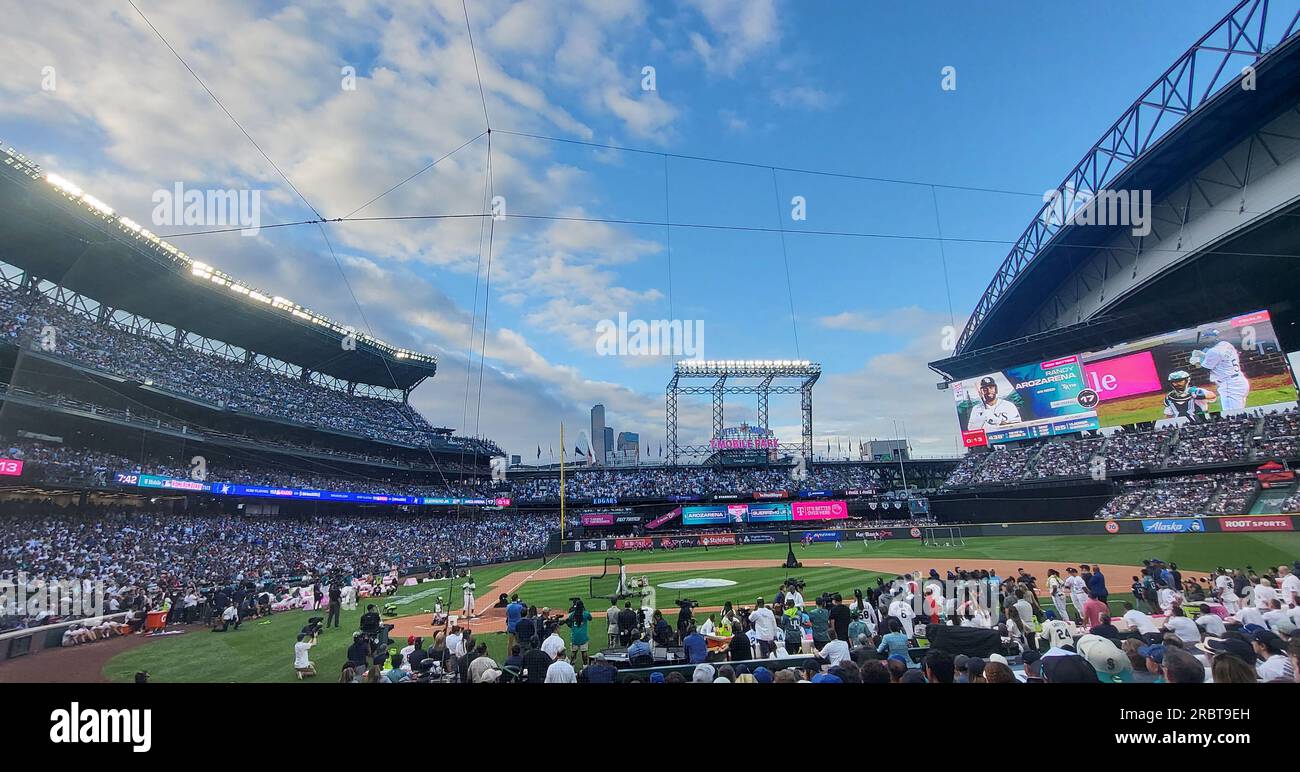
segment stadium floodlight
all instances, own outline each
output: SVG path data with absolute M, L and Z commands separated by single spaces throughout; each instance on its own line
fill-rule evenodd
M 85 203 L 105 216 L 111 216 L 114 214 L 113 209 L 103 202 L 89 194 L 82 194 L 81 198 Z
M 47 173 L 46 180 L 60 190 L 75 197 L 80 197 L 83 193 L 82 189 L 70 181 L 54 173 Z

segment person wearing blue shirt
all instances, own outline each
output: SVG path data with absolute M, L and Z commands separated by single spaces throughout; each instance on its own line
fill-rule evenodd
M 1108 602 L 1108 593 L 1105 582 L 1105 578 L 1101 571 L 1100 566 L 1093 566 L 1092 574 L 1090 580 L 1089 586 L 1096 598 L 1103 602 Z
M 707 644 L 705 638 L 700 634 L 694 626 L 691 625 L 686 636 L 683 640 L 683 646 L 688 664 L 699 664 L 707 661 Z
M 641 657 L 653 661 L 653 648 L 646 637 L 642 637 L 633 642 L 627 649 L 627 654 L 630 664 L 635 667 L 638 666 L 637 662 Z
M 522 618 L 525 608 L 516 594 L 512 598 L 511 603 L 506 607 L 507 617 L 507 629 L 509 636 L 509 646 L 513 647 L 518 642 L 516 636 L 516 628 L 518 621 Z
M 908 647 L 908 637 L 902 631 L 902 623 L 896 618 L 890 617 L 889 622 L 890 632 L 882 637 L 881 643 L 878 647 L 877 651 L 888 656 L 899 655 L 910 658 Z

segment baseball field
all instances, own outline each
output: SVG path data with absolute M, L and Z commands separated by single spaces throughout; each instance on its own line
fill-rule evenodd
M 1130 578 L 1144 559 L 1157 558 L 1175 562 L 1189 574 L 1220 567 L 1274 566 L 1295 561 L 1300 554 L 1300 533 L 1282 533 L 970 538 L 962 548 L 928 548 L 911 539 L 871 544 L 847 543 L 840 549 L 827 542 L 794 549 L 803 569 L 784 570 L 785 545 L 771 545 L 565 555 L 542 565 L 540 560 L 483 567 L 475 570 L 480 614 L 491 607 L 500 593 L 518 593 L 528 604 L 564 612 L 573 596 L 583 597 L 593 616 L 590 632 L 593 652 L 606 642 L 605 599 L 587 598 L 590 575 L 602 573 L 604 558 L 616 555 L 626 561 L 628 577 L 645 576 L 657 587 L 657 607 L 675 613 L 678 596 L 697 600 L 703 613 L 727 601 L 751 607 L 757 596 L 771 598 L 787 575 L 805 579 L 808 598 L 827 590 L 851 597 L 852 590 L 901 573 L 956 568 L 995 568 L 1003 575 L 1022 566 L 1043 580 L 1047 567 L 1102 563 L 1116 608 L 1129 594 Z M 140 640 L 102 662 L 101 679 L 126 682 L 143 669 L 157 682 L 296 682 L 291 663 L 296 634 L 307 618 L 324 612 L 293 611 L 245 621 L 240 630 L 217 634 L 196 626 L 180 634 Z M 394 635 L 433 635 L 430 619 L 435 592 L 460 604 L 460 582 L 441 581 L 400 588 L 398 615 L 385 620 L 398 626 Z M 357 611 L 344 611 L 340 628 L 324 632 L 311 656 L 320 673 L 312 682 L 334 682 L 365 603 Z M 506 638 L 499 610 L 476 623 L 476 635 L 499 663 L 505 659 Z M 658 587 L 664 583 L 703 578 L 736 582 L 724 587 L 682 590 Z M 93 654 L 95 646 L 112 646 L 113 641 L 36 656 L 32 661 Z

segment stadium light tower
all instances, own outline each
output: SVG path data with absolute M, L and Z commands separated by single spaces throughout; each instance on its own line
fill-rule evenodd
M 800 444 L 778 444 L 777 450 L 797 451 L 805 459 L 811 459 L 813 450 L 812 407 L 812 388 L 821 375 L 821 364 L 803 360 L 684 360 L 675 363 L 673 375 L 666 389 L 666 436 L 668 448 L 667 458 L 669 465 L 677 465 L 679 454 L 695 456 L 711 453 L 715 449 L 707 445 L 679 446 L 677 440 L 677 402 L 680 395 L 708 395 L 712 397 L 713 411 L 713 439 L 720 439 L 723 435 L 725 394 L 756 394 L 758 399 L 759 423 L 763 431 L 769 430 L 769 398 L 771 394 L 801 394 L 802 434 Z M 712 379 L 712 385 L 681 385 L 681 379 Z M 756 384 L 727 385 L 729 379 L 758 380 Z M 800 384 L 772 384 L 776 380 L 799 380 Z

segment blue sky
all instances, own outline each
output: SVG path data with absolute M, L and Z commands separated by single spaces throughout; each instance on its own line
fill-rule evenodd
M 412 397 L 433 422 L 492 437 L 527 459 L 555 445 L 561 419 L 571 434 L 586 426 L 589 405 L 602 401 L 616 430 L 636 430 L 656 451 L 663 434 L 663 392 L 672 360 L 597 356 L 595 323 L 621 313 L 650 320 L 673 318 L 703 320 L 708 358 L 804 358 L 823 363 L 825 374 L 816 391 L 818 442 L 888 436 L 898 417 L 921 454 L 954 452 L 957 421 L 924 362 L 940 357 L 941 327 L 962 324 L 999 264 L 1053 187 L 1139 93 L 1232 6 L 1228 3 L 786 3 L 757 0 L 650 2 L 474 2 L 468 4 L 492 137 L 493 191 L 507 200 L 507 220 L 495 224 L 482 397 L 478 377 L 486 275 L 477 220 L 327 225 L 358 310 L 316 226 L 176 239 L 191 255 L 260 287 L 404 345 L 440 355 L 440 374 Z M 484 130 L 483 106 L 460 1 L 369 4 L 321 1 L 302 5 L 139 2 L 142 11 L 310 202 L 326 217 L 341 216 Z M 264 223 L 304 219 L 312 214 L 125 1 L 15 10 L 0 39 L 0 138 L 146 225 L 154 190 L 173 187 L 262 189 Z M 488 140 L 485 136 L 361 212 L 369 217 L 481 212 Z M 1017 191 L 1011 195 L 776 172 L 763 169 L 670 158 L 666 191 L 663 157 L 536 140 L 503 131 L 898 180 Z M 673 228 L 669 251 L 664 228 L 510 219 L 509 213 L 664 221 L 666 203 L 674 222 L 770 228 L 785 214 L 786 252 L 776 233 Z M 798 437 L 797 402 L 773 402 L 773 424 L 786 440 Z M 709 417 L 704 408 L 685 407 L 682 440 L 703 441 Z M 909 238 L 855 238 L 798 234 L 799 229 L 890 234 Z M 807 200 L 807 221 L 789 221 L 790 198 Z M 945 66 L 956 67 L 956 90 L 939 87 Z M 656 91 L 641 89 L 644 66 L 655 67 Z M 472 328 L 477 331 L 468 388 L 465 363 Z M 343 66 L 356 69 L 356 89 L 340 86 Z M 55 68 L 57 89 L 41 89 L 45 67 Z M 735 419 L 753 417 L 750 405 L 736 405 Z

